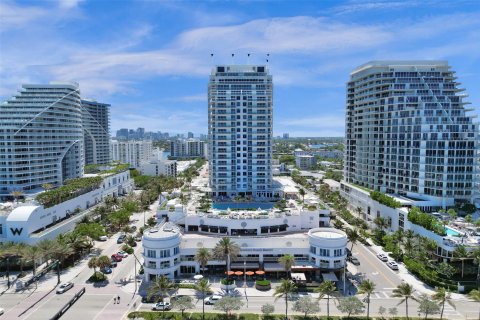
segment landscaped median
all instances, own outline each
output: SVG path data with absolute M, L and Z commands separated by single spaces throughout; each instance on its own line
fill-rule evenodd
M 205 313 L 205 320 L 284 320 L 286 315 L 282 314 L 266 315 L 250 313 L 242 313 L 238 314 L 234 313 L 230 314 L 228 319 L 224 313 Z M 128 319 L 140 319 L 151 320 L 168 319 L 183 320 L 180 312 L 165 312 L 163 316 L 161 312 L 147 311 L 136 311 L 128 314 Z M 296 320 L 303 320 L 307 319 L 314 320 L 327 320 L 327 315 L 317 316 L 309 316 L 306 318 L 302 315 L 289 315 L 289 319 Z M 184 319 L 195 320 L 202 320 L 202 312 L 195 312 L 191 313 L 185 312 Z M 368 319 L 364 316 L 355 317 L 357 316 L 344 317 L 340 316 L 330 316 L 330 320 L 350 319 L 363 320 Z M 396 317 L 392 318 L 386 317 L 372 317 L 371 315 L 370 320 L 377 320 L 392 319 L 401 320 L 408 319 L 405 317 Z M 419 320 L 424 318 L 413 317 L 409 317 L 410 320 Z

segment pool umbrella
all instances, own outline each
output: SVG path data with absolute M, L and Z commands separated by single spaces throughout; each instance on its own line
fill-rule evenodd
M 241 271 L 237 271 L 236 270 L 235 275 L 239 276 L 243 275 L 243 272 Z
M 255 274 L 260 275 L 264 275 L 265 273 L 265 271 L 261 270 L 257 270 L 259 271 L 255 271 Z
M 255 274 L 253 271 L 248 271 L 245 273 L 247 276 L 251 276 Z
M 233 271 L 229 271 L 224 273 L 228 275 L 231 276 L 229 275 L 233 275 L 236 273 Z

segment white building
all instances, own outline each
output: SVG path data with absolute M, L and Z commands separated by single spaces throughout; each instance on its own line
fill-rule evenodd
M 110 149 L 111 159 L 114 161 L 118 161 L 122 163 L 128 163 L 133 168 L 140 168 L 141 164 L 145 162 L 149 162 L 153 156 L 153 144 L 151 140 L 111 140 L 110 145 Z
M 82 219 L 84 215 L 89 213 L 92 207 L 101 202 L 107 196 L 111 196 L 116 197 L 127 193 L 133 190 L 133 181 L 130 177 L 129 170 L 115 174 L 105 175 L 103 181 L 99 187 L 76 197 L 53 206 L 46 208 L 34 200 L 16 204 L 0 204 L 0 242 L 18 242 L 30 244 L 34 244 L 44 239 L 53 239 L 59 234 L 73 230 L 76 224 Z
M 446 61 L 371 61 L 359 67 L 352 72 L 347 87 L 346 126 L 346 139 L 344 165 L 344 181 L 386 193 L 430 201 L 432 209 L 474 200 L 474 182 L 475 174 L 478 170 L 478 125 L 468 113 L 474 109 L 465 107 L 464 96 L 455 75 Z
M 170 156 L 177 159 L 180 158 L 206 157 L 205 150 L 205 142 L 197 139 L 190 138 L 186 139 L 175 140 L 170 142 Z
M 329 272 L 336 271 L 339 275 L 345 264 L 347 239 L 344 232 L 329 227 L 329 210 L 319 210 L 311 205 L 306 210 L 288 206 L 284 211 L 278 210 L 236 211 L 213 209 L 206 213 L 190 212 L 174 200 L 171 200 L 157 212 L 158 218 L 167 217 L 170 222 L 145 231 L 143 238 L 145 278 L 147 282 L 160 275 L 165 275 L 171 278 L 200 272 L 200 265 L 194 259 L 197 249 L 204 247 L 212 250 L 221 238 L 227 236 L 241 247 L 240 255 L 231 265 L 231 269 L 244 270 L 256 270 L 260 268 L 268 272 L 284 271 L 277 258 L 289 253 L 295 257 L 295 264 L 292 269 L 295 272 L 310 272 L 312 276 L 318 277 L 321 272 Z M 225 271 L 225 262 L 213 260 L 207 264 L 207 269 L 221 272 Z
M 295 156 L 296 166 L 301 170 L 308 170 L 313 169 L 316 165 L 316 157 L 311 155 L 297 155 L 299 156 Z
M 60 187 L 65 179 L 82 177 L 84 168 L 84 142 L 80 96 L 78 84 L 58 84 L 43 85 L 23 85 L 21 90 L 12 98 L 0 104 L 0 121 L 1 125 L 0 136 L 0 195 L 0 199 L 8 198 L 12 191 L 22 191 L 26 193 L 37 192 L 42 189 L 42 185 L 49 184 Z
M 344 154 L 342 151 L 338 150 L 306 150 L 308 151 L 300 150 L 295 150 L 294 153 L 295 156 L 308 155 L 314 156 L 318 156 L 324 158 L 342 158 Z
M 173 160 L 152 160 L 149 162 L 145 162 L 141 164 L 140 170 L 143 175 L 152 176 L 158 176 L 162 175 L 166 176 L 175 177 L 177 176 L 177 161 Z
M 109 111 L 111 105 L 97 102 L 94 100 L 88 100 L 85 99 L 81 100 L 82 110 L 82 124 L 84 132 L 84 153 L 85 165 L 94 164 L 110 164 L 110 145 L 109 122 Z
M 240 65 L 229 65 L 225 66 L 218 66 L 213 69 L 210 77 L 208 93 L 208 111 L 209 157 L 210 184 L 213 196 L 231 197 L 240 196 L 252 196 L 258 198 L 272 198 L 272 164 L 273 90 L 272 76 L 269 74 L 266 66 Z

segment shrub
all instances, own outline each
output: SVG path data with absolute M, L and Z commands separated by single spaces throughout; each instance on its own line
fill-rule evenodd
M 269 280 L 258 280 L 257 279 L 256 284 L 263 286 L 266 286 L 271 285 L 271 281 Z
M 108 278 L 101 272 L 97 271 L 87 280 L 90 282 L 101 282 L 106 280 Z
M 444 227 L 442 223 L 435 217 L 427 213 L 423 212 L 419 209 L 415 207 L 412 207 L 408 214 L 408 220 L 413 223 L 420 226 L 441 236 L 445 236 L 446 232 Z
M 373 191 L 371 192 L 370 193 L 370 198 L 382 204 L 392 208 L 399 208 L 401 207 L 401 203 L 393 198 L 383 193 L 377 191 Z
M 226 285 L 230 285 L 234 284 L 234 280 L 229 278 L 227 278 L 229 279 L 225 278 L 221 280 L 221 284 Z

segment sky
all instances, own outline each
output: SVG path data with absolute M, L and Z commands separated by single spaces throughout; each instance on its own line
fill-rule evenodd
M 8 99 L 25 83 L 47 83 L 53 81 L 74 81 L 79 83 L 82 97 L 111 104 L 111 131 L 114 136 L 117 129 L 142 127 L 149 131 L 184 133 L 191 131 L 198 134 L 207 132 L 207 85 L 212 67 L 219 64 L 265 64 L 269 53 L 268 65 L 274 81 L 274 135 L 321 137 L 344 136 L 345 86 L 351 71 L 370 60 L 415 59 L 447 60 L 457 74 L 458 80 L 469 95 L 468 100 L 480 114 L 480 0 L 452 0 L 384 1 L 379 0 L 319 1 L 260 1 L 161 1 L 79 0 L 23 1 L 1 0 L 0 5 L 0 102 Z

